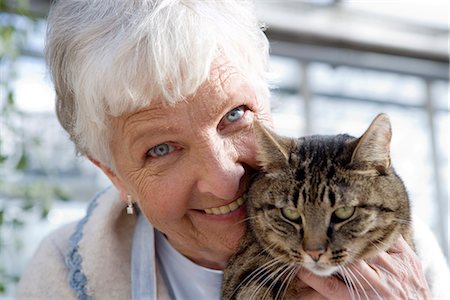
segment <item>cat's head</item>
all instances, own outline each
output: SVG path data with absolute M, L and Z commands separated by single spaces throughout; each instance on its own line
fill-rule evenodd
M 250 224 L 260 242 L 272 256 L 304 267 L 318 275 L 327 276 L 338 270 L 338 266 L 345 265 L 357 259 L 374 256 L 376 252 L 387 249 L 398 235 L 409 230 L 410 214 L 408 198 L 402 181 L 395 173 L 391 165 L 390 156 L 391 125 L 388 117 L 384 114 L 379 114 L 374 120 L 365 133 L 358 139 L 348 135 L 326 136 L 315 136 L 293 139 L 279 136 L 255 122 L 258 150 L 258 156 L 262 169 L 261 173 L 256 177 L 247 195 L 249 208 Z

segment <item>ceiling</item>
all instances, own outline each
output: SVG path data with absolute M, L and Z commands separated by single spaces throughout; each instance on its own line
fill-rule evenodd
M 357 1 L 319 0 L 311 1 L 289 0 L 256 0 L 256 5 L 258 17 L 267 27 L 266 33 L 271 40 L 283 41 L 365 51 L 423 59 L 444 63 L 449 63 L 449 51 L 448 47 L 449 35 L 448 25 L 450 4 L 445 1 L 436 0 L 408 1 L 404 0 L 390 1 Z M 51 0 L 29 0 L 30 10 L 35 16 L 45 16 Z M 18 3 L 12 0 L 9 3 Z

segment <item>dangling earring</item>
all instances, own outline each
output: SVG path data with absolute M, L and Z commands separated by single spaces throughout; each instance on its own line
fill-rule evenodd
M 128 194 L 127 197 L 127 206 L 126 211 L 127 209 L 127 214 L 132 215 L 134 214 L 134 209 L 131 195 Z

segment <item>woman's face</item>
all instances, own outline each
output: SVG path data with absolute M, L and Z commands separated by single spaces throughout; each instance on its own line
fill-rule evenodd
M 255 118 L 264 121 L 270 121 L 268 105 L 258 102 L 254 92 L 247 82 L 228 64 L 215 65 L 211 69 L 209 82 L 202 85 L 194 95 L 172 107 L 155 101 L 145 109 L 132 114 L 121 116 L 113 120 L 114 132 L 112 151 L 116 166 L 116 173 L 106 172 L 124 197 L 128 192 L 136 202 L 144 214 L 155 227 L 166 235 L 171 244 L 179 251 L 197 263 L 209 268 L 223 268 L 228 258 L 236 249 L 245 229 L 244 220 L 246 213 L 240 199 L 248 187 L 251 175 L 257 167 L 255 159 L 255 143 L 251 125 Z

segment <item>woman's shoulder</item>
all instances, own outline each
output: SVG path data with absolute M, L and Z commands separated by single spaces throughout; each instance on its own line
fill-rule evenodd
M 65 257 L 69 247 L 69 239 L 74 230 L 76 223 L 70 223 L 50 233 L 47 237 L 42 240 L 29 264 L 23 273 L 20 280 L 17 293 L 17 299 L 67 299 L 76 298 L 75 294 L 69 287 L 67 283 L 68 271 L 65 262 Z
M 22 276 L 19 285 L 17 295 L 18 299 L 52 299 L 52 295 L 59 299 L 69 299 L 77 297 L 76 293 L 87 293 L 87 280 L 94 285 L 104 280 L 99 278 L 100 274 L 116 273 L 111 271 L 118 263 L 122 265 L 129 260 L 131 249 L 131 239 L 135 223 L 135 218 L 127 216 L 123 209 L 125 205 L 120 201 L 117 191 L 113 188 L 109 188 L 98 194 L 88 205 L 85 216 L 80 220 L 63 226 L 53 231 L 43 239 Z M 103 256 L 106 249 L 109 253 L 108 257 Z

